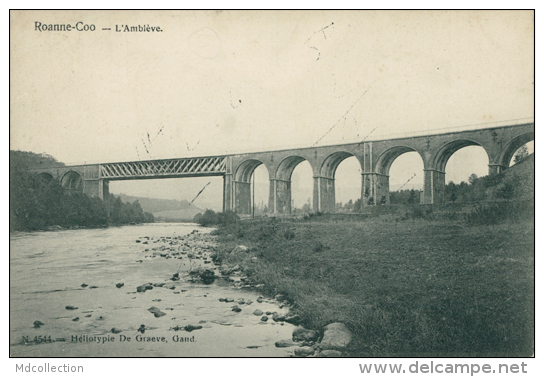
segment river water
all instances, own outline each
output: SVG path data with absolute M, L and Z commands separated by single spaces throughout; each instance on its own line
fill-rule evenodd
M 64 230 L 44 232 L 17 233 L 10 235 L 10 355 L 14 357 L 26 356 L 35 357 L 283 357 L 293 355 L 293 348 L 275 348 L 275 341 L 291 338 L 293 326 L 287 323 L 263 322 L 260 316 L 252 315 L 255 310 L 286 313 L 288 308 L 281 309 L 273 299 L 257 303 L 259 294 L 251 290 L 238 288 L 220 279 L 209 285 L 169 279 L 177 272 L 182 276 L 204 260 L 152 257 L 153 249 L 163 245 L 166 237 L 185 237 L 197 228 L 200 234 L 210 232 L 193 224 L 152 224 L 94 229 Z M 233 303 L 218 301 L 227 297 L 254 301 L 250 304 L 238 305 L 243 311 L 232 312 Z M 159 286 L 145 292 L 137 292 L 137 287 L 146 283 L 174 285 L 174 290 Z M 189 325 L 197 325 L 203 328 L 194 331 L 174 330 Z M 149 310 L 154 307 L 167 314 L 157 318 Z M 44 324 L 35 328 L 34 321 L 39 321 Z M 120 333 L 112 333 L 112 328 L 119 329 Z M 120 289 L 115 286 L 120 283 L 124 284 Z M 144 325 L 145 332 L 138 331 Z

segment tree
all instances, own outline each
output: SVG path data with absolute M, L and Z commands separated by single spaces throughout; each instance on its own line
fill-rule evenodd
M 359 212 L 361 209 L 361 200 L 360 198 L 358 199 L 354 202 L 353 209 L 354 212 Z
M 516 152 L 514 156 L 514 164 L 516 164 L 528 156 L 529 156 L 527 145 L 523 145 L 523 146 L 519 148 Z
M 413 190 L 410 190 L 410 195 L 408 199 L 408 203 L 411 204 L 417 204 L 417 196 L 415 190 L 411 189 Z

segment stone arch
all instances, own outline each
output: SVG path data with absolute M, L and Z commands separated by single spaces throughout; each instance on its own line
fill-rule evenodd
M 388 176 L 391 166 L 396 159 L 402 155 L 406 153 L 413 152 L 418 152 L 421 158 L 421 154 L 415 149 L 411 147 L 405 146 L 395 146 L 384 151 L 378 158 L 375 168 L 375 172 L 381 174 Z M 423 157 L 421 161 L 424 161 Z
M 363 196 L 362 194 L 363 205 L 390 204 L 390 187 L 389 179 L 390 169 L 396 159 L 405 153 L 416 152 L 419 156 L 425 168 L 425 160 L 417 149 L 404 145 L 398 145 L 390 148 L 381 153 L 377 159 L 372 174 L 365 174 L 363 180 Z
M 314 172 L 313 167 L 310 161 L 305 158 L 296 155 L 287 157 L 281 161 L 276 170 L 275 174 L 275 178 L 280 180 L 289 181 L 291 180 L 291 177 L 294 170 L 300 163 L 304 161 L 308 161 Z
M 460 139 L 448 143 L 442 146 L 435 155 L 433 162 L 433 164 L 430 168 L 435 169 L 440 172 L 444 173 L 446 168 L 447 163 L 450 158 L 453 154 L 459 150 L 468 146 L 477 146 L 481 147 L 485 150 L 488 157 L 488 163 L 491 162 L 489 151 L 481 144 L 475 141 L 468 139 Z
M 64 189 L 70 194 L 78 192 L 81 193 L 83 192 L 83 181 L 80 174 L 78 172 L 71 170 L 64 174 L 61 180 L 61 184 Z
M 503 149 L 500 155 L 499 161 L 498 163 L 505 169 L 509 167 L 509 164 L 516 151 L 522 146 L 527 143 L 534 140 L 534 132 L 530 132 L 528 133 L 522 134 L 512 139 Z
M 263 165 L 266 169 L 268 175 L 268 179 L 270 179 L 270 173 L 267 166 L 262 161 L 255 159 L 248 159 L 239 164 L 234 174 L 234 211 L 241 215 L 249 215 L 253 213 L 253 209 L 255 205 L 254 200 L 255 199 L 252 195 L 252 184 L 251 179 L 255 171 L 259 166 Z
M 291 213 L 291 202 L 292 198 L 291 187 L 291 180 L 293 172 L 298 165 L 307 160 L 313 173 L 314 170 L 311 162 L 301 156 L 293 155 L 294 156 L 289 156 L 283 159 L 278 165 L 271 180 L 270 193 L 269 208 L 273 209 L 274 213 Z
M 267 170 L 268 174 L 270 175 L 268 168 L 262 161 L 255 159 L 251 159 L 243 161 L 236 170 L 234 177 L 235 181 L 244 182 L 249 183 L 252 175 L 256 168 L 263 164 Z
M 334 178 L 336 170 L 341 163 L 346 159 L 352 157 L 358 157 L 353 154 L 348 152 L 342 151 L 338 151 L 340 152 L 335 152 L 326 157 L 322 164 L 320 168 L 320 176 L 328 178 Z M 361 162 L 357 159 L 360 165 L 362 170 L 363 168 Z
M 45 172 L 43 172 L 39 174 L 40 179 L 45 183 L 48 183 L 52 181 L 53 179 L 53 175 L 49 173 Z

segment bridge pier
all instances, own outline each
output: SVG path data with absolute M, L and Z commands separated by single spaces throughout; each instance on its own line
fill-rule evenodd
M 109 181 L 101 179 L 92 179 L 90 180 L 83 180 L 83 193 L 91 197 L 97 197 L 103 200 L 109 196 Z
M 314 176 L 313 203 L 313 207 L 314 211 L 318 211 L 326 213 L 334 213 L 336 208 L 335 199 L 335 179 L 333 178 L 318 176 Z
M 230 211 L 234 211 L 233 204 L 233 183 L 232 174 L 228 173 L 223 176 L 223 212 Z
M 269 206 L 270 210 L 272 210 L 274 214 L 291 214 L 291 180 L 270 179 L 270 183 Z
M 234 210 L 237 214 L 248 215 L 252 213 L 251 202 L 251 183 L 238 181 L 233 181 L 234 185 Z
M 373 172 L 362 172 L 362 194 L 361 196 L 362 206 L 376 205 L 381 204 L 390 204 L 389 183 L 389 176 L 384 174 Z
M 445 202 L 445 172 L 434 169 L 424 169 L 424 183 L 423 204 L 439 204 Z
M 491 175 L 489 176 L 499 174 L 508 168 L 500 164 L 489 164 L 489 173 L 487 174 Z

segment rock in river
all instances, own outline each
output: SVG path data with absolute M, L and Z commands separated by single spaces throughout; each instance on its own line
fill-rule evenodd
M 288 339 L 284 340 L 276 341 L 275 344 L 276 347 L 287 347 L 300 346 L 300 344 L 290 339 Z
M 40 328 L 40 326 L 44 325 L 44 323 L 38 320 L 36 321 L 34 321 L 33 326 L 34 324 L 34 328 Z
M 260 316 L 264 313 L 259 309 L 257 309 L 252 313 L 257 316 Z
M 70 305 L 69 305 L 65 307 L 67 310 L 74 310 L 78 309 L 78 307 Z
M 144 284 L 137 287 L 137 292 L 146 292 L 144 291 L 149 290 L 153 289 L 153 285 L 151 284 Z
M 284 301 L 286 298 L 287 297 L 283 294 L 278 294 L 275 296 L 275 300 L 279 301 L 280 302 Z
M 352 334 L 343 323 L 331 323 L 325 327 L 324 335 L 322 340 L 319 346 L 323 350 L 335 350 L 342 351 L 350 342 L 352 338 Z
M 123 331 L 119 329 L 114 327 L 114 328 L 111 329 L 111 332 L 115 334 L 122 332 Z
M 273 314 L 273 320 L 276 322 L 280 322 L 285 321 L 286 316 L 283 314 L 281 314 L 276 312 L 274 313 Z
M 156 318 L 161 317 L 167 314 L 163 312 L 158 308 L 153 306 L 147 310 L 149 311 L 154 314 L 154 315 Z
M 298 325 L 301 321 L 301 319 L 299 315 L 291 315 L 293 316 L 288 316 L 285 318 L 285 322 L 290 323 L 296 325 Z
M 299 327 L 295 328 L 292 335 L 292 339 L 295 341 L 316 341 L 318 338 L 318 334 L 317 332 L 313 330 L 309 330 L 302 327 Z
M 315 351 L 312 347 L 306 346 L 298 348 L 294 350 L 294 352 L 296 356 L 304 357 L 306 356 L 313 355 Z
M 342 352 L 336 350 L 332 350 L 328 349 L 330 350 L 323 350 L 316 356 L 321 357 L 340 357 L 342 356 Z
M 197 325 L 188 325 L 184 327 L 184 330 L 188 332 L 190 332 L 194 330 L 198 330 L 203 328 L 203 326 Z
M 117 283 L 116 286 L 118 288 L 120 288 L 124 286 L 124 283 Z

